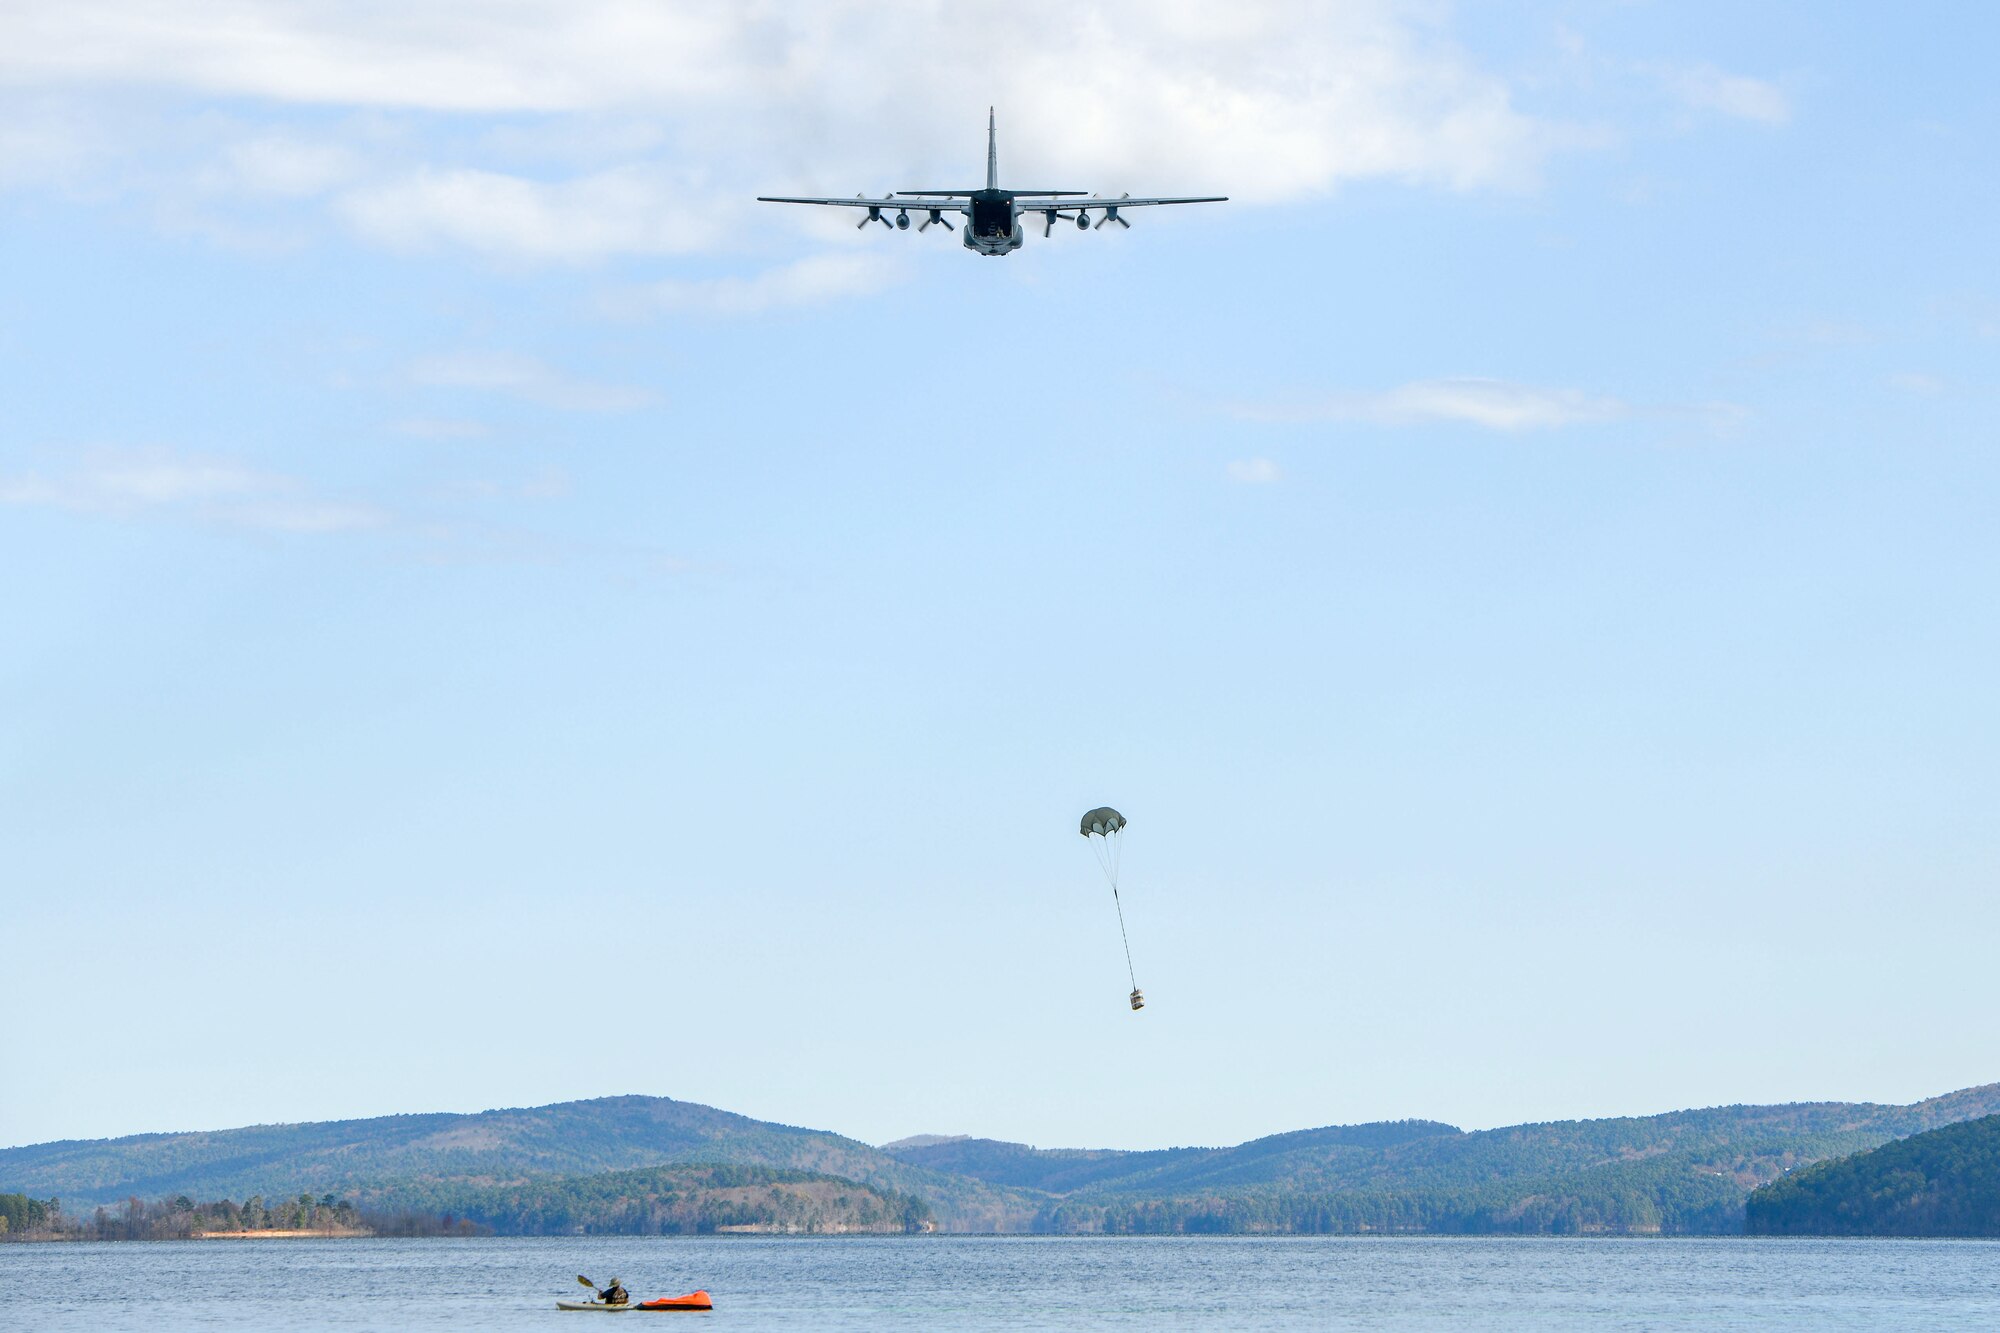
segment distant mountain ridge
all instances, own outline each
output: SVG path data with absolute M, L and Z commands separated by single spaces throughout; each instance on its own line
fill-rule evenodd
M 1791 1139 L 1854 1139 L 1881 1142 L 2000 1107 L 2000 1083 L 1905 1106 L 1846 1103 L 1805 1103 L 1707 1108 L 1648 1116 L 1528 1124 L 1470 1132 L 1436 1121 L 1408 1120 L 1293 1131 L 1254 1140 L 1229 1148 L 1181 1148 L 1143 1152 L 1036 1148 L 990 1140 L 959 1139 L 912 1147 L 892 1146 L 893 1155 L 914 1165 L 1054 1193 L 1115 1194 L 1208 1191 L 1274 1185 L 1322 1189 L 1358 1189 L 1441 1182 L 1470 1170 L 1483 1177 L 1525 1176 L 1550 1170 L 1571 1172 L 1651 1159 L 1664 1154 L 1703 1154 L 1768 1142 L 1775 1148 Z
M 1015 1143 L 966 1137 L 918 1136 L 885 1146 L 882 1150 L 910 1164 L 999 1184 L 1057 1194 L 1197 1183 L 1214 1170 L 1203 1165 L 1227 1161 L 1239 1177 L 1252 1164 L 1294 1152 L 1330 1147 L 1381 1147 L 1440 1134 L 1462 1134 L 1456 1127 L 1437 1122 L 1412 1120 L 1294 1131 L 1229 1148 L 1190 1147 L 1136 1151 L 1109 1149 L 1038 1149 Z
M 637 1095 L 467 1114 L 437 1113 L 40 1144 L 0 1150 L 0 1182 L 38 1197 L 59 1197 L 72 1207 L 185 1193 L 198 1198 L 333 1191 L 373 1205 L 398 1208 L 442 1180 L 501 1186 L 540 1176 L 576 1176 L 670 1165 L 755 1165 L 836 1176 L 929 1201 L 941 1226 L 971 1230 L 1026 1229 L 1040 1201 L 974 1179 L 943 1175 L 899 1161 L 866 1144 L 822 1131 L 767 1122 L 694 1103 Z
M 2000 1083 L 1900 1106 L 1834 1103 L 1715 1107 L 1649 1116 L 1549 1122 L 1470 1132 L 1436 1121 L 1410 1120 L 1298 1130 L 1232 1146 L 1150 1150 L 1050 1149 L 962 1136 L 920 1135 L 878 1148 L 826 1131 L 781 1125 L 669 1098 L 630 1096 L 465 1114 L 428 1114 L 0 1148 L 0 1191 L 61 1198 L 68 1208 L 185 1194 L 197 1199 L 334 1192 L 380 1209 L 456 1200 L 464 1208 L 547 1195 L 548 1181 L 562 1177 L 564 1197 L 589 1195 L 618 1215 L 665 1217 L 661 1207 L 623 1209 L 627 1181 L 584 1187 L 586 1178 L 661 1167 L 744 1166 L 853 1181 L 878 1193 L 889 1211 L 918 1200 L 940 1230 L 1031 1232 L 1612 1232 L 1727 1233 L 1741 1230 L 1748 1191 L 1793 1169 L 1964 1120 L 2000 1113 Z
M 1718 1107 L 1648 1116 L 1519 1125 L 1469 1133 L 1440 1122 L 1415 1120 L 1293 1131 L 1226 1148 L 1184 1148 L 1142 1152 L 1035 1148 L 990 1140 L 941 1138 L 891 1147 L 905 1162 L 1053 1196 L 1034 1221 L 1038 1230 L 1064 1232 L 1495 1232 L 1731 1234 L 1742 1229 L 1747 1192 L 1800 1165 L 1845 1155 L 1965 1118 L 2000 1112 L 2000 1084 L 1971 1088 L 1906 1106 L 1830 1102 Z
M 919 1134 L 879 1145 L 882 1151 L 893 1154 L 900 1150 L 932 1147 L 942 1144 L 969 1141 L 974 1136 L 966 1135 L 948 1135 Z

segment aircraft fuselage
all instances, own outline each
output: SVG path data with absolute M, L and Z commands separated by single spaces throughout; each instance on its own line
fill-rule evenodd
M 992 188 L 971 193 L 969 200 L 968 221 L 963 230 L 962 243 L 966 248 L 991 257 L 1001 257 L 1021 247 L 1023 239 L 1013 192 Z

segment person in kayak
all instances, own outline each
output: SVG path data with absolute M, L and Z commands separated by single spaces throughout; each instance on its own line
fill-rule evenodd
M 600 1297 L 607 1305 L 624 1305 L 630 1302 L 630 1295 L 618 1279 L 614 1277 L 607 1288 L 599 1293 Z

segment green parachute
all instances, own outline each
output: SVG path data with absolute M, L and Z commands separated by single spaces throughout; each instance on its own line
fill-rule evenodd
M 1143 993 L 1137 986 L 1119 894 L 1119 865 L 1122 852 L 1122 833 L 1128 821 L 1116 809 L 1106 806 L 1092 809 L 1081 817 L 1079 832 L 1089 841 L 1111 887 L 1128 965 L 1128 977 L 1132 982 L 1130 1005 L 1134 1011 L 1142 1009 L 1145 1003 Z

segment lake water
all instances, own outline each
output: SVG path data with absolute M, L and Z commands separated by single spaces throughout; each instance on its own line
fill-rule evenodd
M 603 1238 L 320 1240 L 0 1245 L 0 1329 L 11 1330 L 509 1330 L 595 1328 L 604 1315 L 557 1313 L 554 1301 L 585 1296 L 574 1275 L 622 1278 L 637 1300 L 704 1287 L 715 1296 L 715 1312 L 665 1316 L 682 1324 L 733 1329 L 1534 1329 L 2000 1329 L 2000 1241 L 1908 1241 L 1352 1238 Z

